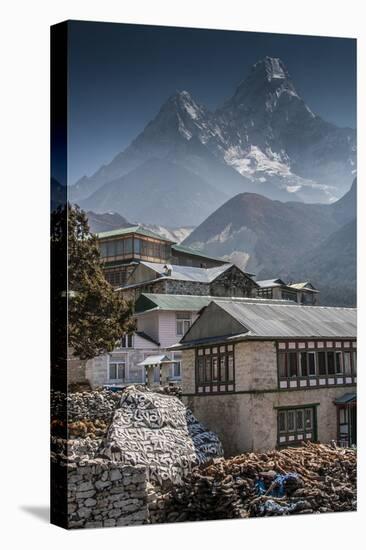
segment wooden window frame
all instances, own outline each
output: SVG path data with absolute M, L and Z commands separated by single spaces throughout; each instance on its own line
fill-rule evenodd
M 204 346 L 196 349 L 195 358 L 195 371 L 196 393 L 201 395 L 206 394 L 230 393 L 235 391 L 235 349 L 233 344 L 216 345 Z
M 300 445 L 305 441 L 317 441 L 317 408 L 318 404 L 303 404 L 305 405 L 300 405 L 284 407 L 276 407 L 277 415 L 277 443 L 278 447 L 296 446 Z M 306 416 L 309 411 L 311 414 L 311 425 L 306 428 Z M 289 429 L 289 419 L 291 413 L 293 420 L 293 427 Z M 300 427 L 298 421 L 300 411 L 301 413 L 302 420 Z M 284 429 L 280 429 L 281 419 L 283 419 Z M 311 434 L 311 438 L 307 437 L 307 434 Z
M 357 381 L 357 347 L 355 339 L 331 340 L 313 340 L 309 341 L 303 340 L 281 341 L 277 341 L 277 368 L 278 386 L 279 390 L 287 391 L 291 389 L 310 389 L 326 387 L 336 387 L 354 385 Z M 297 353 L 297 376 L 291 376 L 290 367 L 290 353 Z M 319 361 L 320 353 L 324 353 L 325 369 L 325 374 L 320 374 L 319 369 Z M 302 353 L 306 353 L 306 377 L 304 373 L 302 366 Z M 310 365 L 311 361 L 310 357 L 314 357 L 315 367 L 315 373 L 310 374 Z M 345 367 L 348 355 L 349 353 L 349 371 L 346 372 Z M 328 372 L 333 360 L 334 372 Z M 339 360 L 342 366 L 342 372 L 338 372 L 338 368 Z M 285 372 L 285 376 L 281 375 Z

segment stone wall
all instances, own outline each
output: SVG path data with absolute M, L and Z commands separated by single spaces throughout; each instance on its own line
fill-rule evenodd
M 233 266 L 218 277 L 210 284 L 209 294 L 213 296 L 240 297 L 256 297 L 257 286 L 254 281 L 235 266 Z
M 148 514 L 146 496 L 146 483 L 145 468 L 126 466 L 116 462 L 107 462 L 102 459 L 93 459 L 80 462 L 69 462 L 66 467 L 68 472 L 68 528 L 108 527 L 130 525 L 140 525 L 147 522 Z

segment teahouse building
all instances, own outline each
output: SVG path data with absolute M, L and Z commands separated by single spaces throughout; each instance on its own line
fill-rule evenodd
M 198 419 L 219 435 L 227 455 L 253 450 L 263 450 L 310 441 L 329 442 L 333 440 L 349 444 L 356 444 L 356 409 L 348 407 L 347 414 L 342 411 L 347 403 L 346 394 L 355 402 L 357 374 L 356 341 L 356 310 L 351 308 L 302 306 L 289 302 L 241 302 L 213 300 L 202 312 L 178 344 L 170 349 L 182 352 L 182 382 L 183 398 Z

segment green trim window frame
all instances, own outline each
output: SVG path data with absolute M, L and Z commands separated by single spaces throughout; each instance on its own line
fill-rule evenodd
M 279 447 L 300 445 L 303 441 L 317 441 L 317 422 L 316 405 L 298 405 L 300 406 L 277 408 L 277 443 Z
M 277 341 L 278 386 L 280 390 L 301 389 L 320 387 L 335 387 L 345 385 L 351 385 L 357 383 L 357 357 L 356 340 L 351 340 L 287 341 Z
M 234 348 L 234 344 L 222 344 L 220 345 L 208 346 L 196 349 L 196 391 L 198 394 L 235 392 L 235 371 Z

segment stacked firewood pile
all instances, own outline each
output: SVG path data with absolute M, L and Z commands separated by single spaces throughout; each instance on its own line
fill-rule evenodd
M 214 459 L 210 465 L 203 468 L 195 467 L 184 485 L 175 487 L 167 494 L 158 496 L 157 508 L 166 510 L 167 514 L 152 512 L 153 521 L 185 521 L 297 514 L 356 510 L 356 451 L 352 449 L 344 449 L 328 445 L 307 443 L 300 447 L 271 451 L 267 453 L 247 453 L 228 459 Z

